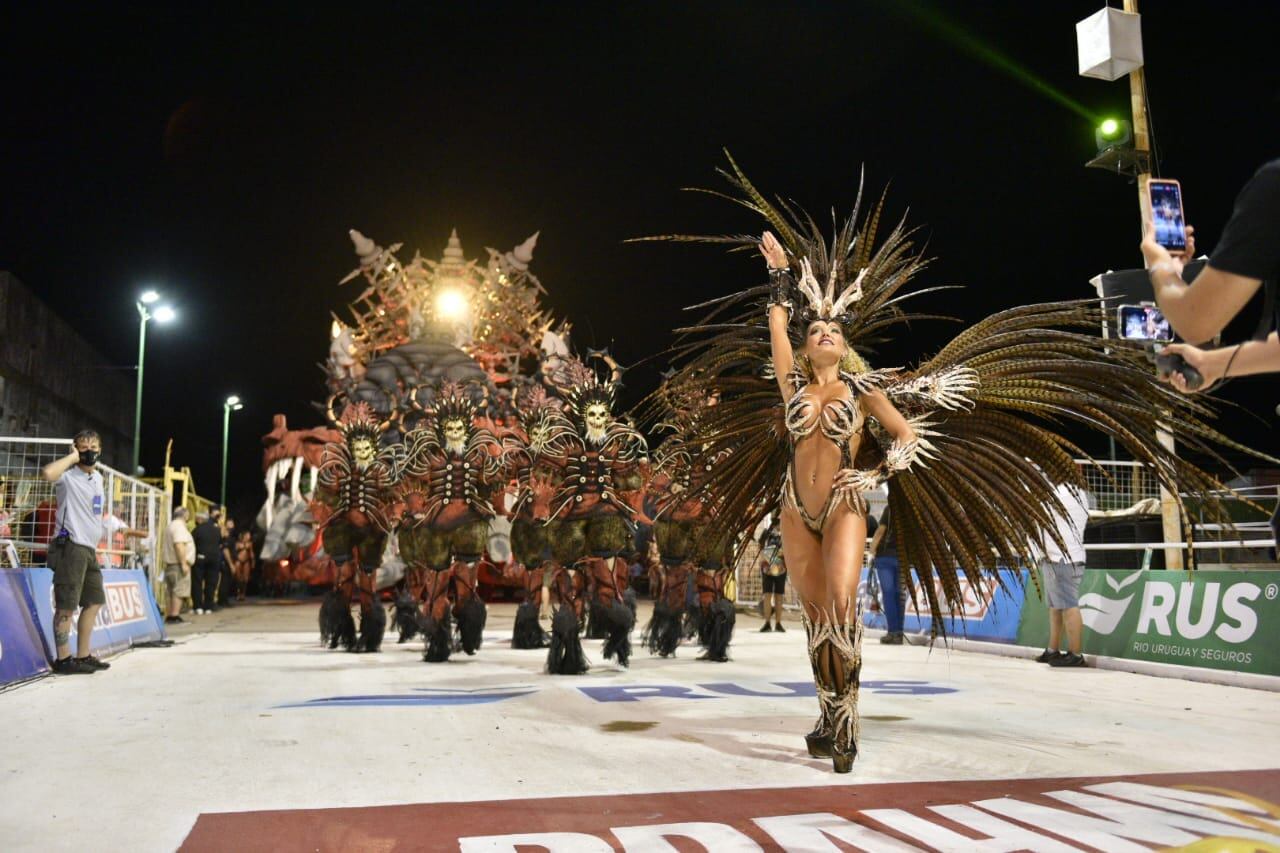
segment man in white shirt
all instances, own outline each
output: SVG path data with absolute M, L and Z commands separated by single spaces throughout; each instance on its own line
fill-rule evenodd
M 163 549 L 164 575 L 165 584 L 168 595 L 168 614 L 165 620 L 166 624 L 176 624 L 185 621 L 179 615 L 182 599 L 191 594 L 191 580 L 190 575 L 195 555 L 194 541 L 186 522 L 188 510 L 180 506 L 174 510 L 174 517 L 168 526 Z
M 102 546 L 104 550 L 108 552 L 107 561 L 110 566 L 118 568 L 124 565 L 124 556 L 121 552 L 127 539 L 146 539 L 149 535 L 146 530 L 132 528 L 120 517 L 126 512 L 123 503 L 117 502 L 114 506 L 113 511 L 104 518 L 104 537 Z
M 1059 536 L 1067 548 L 1065 554 L 1051 536 L 1045 535 L 1043 543 L 1031 543 L 1032 552 L 1041 558 L 1039 563 L 1046 602 L 1049 609 L 1050 623 L 1048 648 L 1035 660 L 1057 667 L 1080 667 L 1088 665 L 1081 652 L 1083 623 L 1079 607 L 1079 589 L 1085 569 L 1084 531 L 1088 520 L 1087 495 L 1073 484 L 1061 483 L 1054 490 L 1065 511 L 1065 515 L 1055 512 L 1055 523 Z M 1067 638 L 1067 651 L 1060 650 L 1063 633 Z

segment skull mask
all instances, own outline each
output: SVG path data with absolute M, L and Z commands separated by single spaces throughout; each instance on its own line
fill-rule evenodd
M 352 456 L 358 468 L 362 470 L 366 468 L 374 461 L 376 454 L 376 450 L 373 442 L 370 438 L 363 436 L 358 436 L 352 439 L 350 446 Z
M 528 443 L 531 450 L 535 453 L 539 454 L 544 453 L 547 449 L 550 437 L 550 427 L 544 422 L 540 421 L 533 426 L 530 430 Z
M 586 427 L 587 437 L 590 441 L 597 444 L 603 441 L 610 418 L 610 410 L 606 404 L 599 402 L 594 402 L 587 405 L 583 413 L 583 420 Z
M 452 418 L 445 421 L 441 427 L 441 435 L 444 441 L 446 450 L 451 453 L 460 455 L 464 452 L 467 440 L 467 425 L 462 419 Z

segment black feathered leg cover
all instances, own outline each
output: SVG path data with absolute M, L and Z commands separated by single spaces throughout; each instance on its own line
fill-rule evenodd
M 539 568 L 526 571 L 525 580 L 525 601 L 518 607 L 513 628 L 512 647 L 518 649 L 534 649 L 546 647 L 548 639 L 546 632 L 542 629 L 539 622 L 540 600 L 544 570 Z
M 482 645 L 483 632 L 487 619 L 487 609 L 476 593 L 477 564 L 473 563 L 455 563 L 453 567 L 456 598 L 454 613 L 458 623 L 460 649 L 467 655 L 474 655 Z
M 424 661 L 434 663 L 448 661 L 452 650 L 452 626 L 448 592 L 452 577 L 452 570 L 425 570 L 421 595 L 422 603 L 418 618 L 419 628 L 424 637 Z
M 350 610 L 350 599 L 338 589 L 333 589 L 325 595 L 320 609 L 319 620 L 322 644 L 327 644 L 328 648 L 335 649 L 339 647 L 349 650 L 353 648 L 356 642 L 356 625 Z
M 556 609 L 553 618 L 546 665 L 546 673 L 554 675 L 581 675 L 588 671 L 590 664 L 585 655 L 579 634 L 580 624 L 578 614 L 585 585 L 581 571 L 570 571 L 557 566 L 552 584 L 552 591 Z
M 353 651 L 366 653 L 379 651 L 387 626 L 387 612 L 379 602 L 375 601 L 367 611 L 362 611 L 359 636 Z

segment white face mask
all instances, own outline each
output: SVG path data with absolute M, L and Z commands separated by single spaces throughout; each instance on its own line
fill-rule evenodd
M 358 467 L 362 469 L 368 467 L 375 458 L 376 452 L 373 444 L 368 438 L 357 438 L 351 445 L 352 456 Z
M 458 455 L 464 451 L 466 444 L 466 425 L 460 421 L 450 420 L 444 424 L 442 432 L 447 450 Z
M 590 404 L 582 416 L 587 429 L 587 437 L 592 441 L 597 442 L 603 439 L 609 422 L 609 409 L 602 404 Z

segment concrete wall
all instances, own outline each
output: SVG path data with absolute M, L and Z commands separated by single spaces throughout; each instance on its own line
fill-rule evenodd
M 114 365 L 85 341 L 71 326 L 56 315 L 11 273 L 0 271 L 0 435 L 30 437 L 66 437 L 85 427 L 97 430 L 103 438 L 104 462 L 123 471 L 128 469 L 131 459 L 136 372 L 129 365 Z

